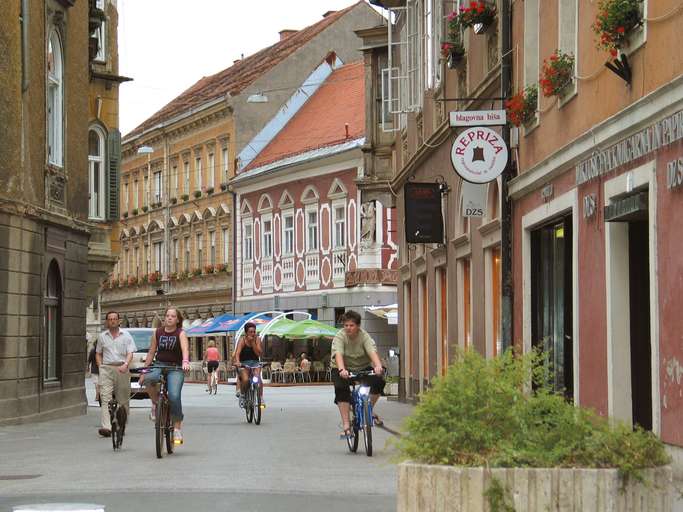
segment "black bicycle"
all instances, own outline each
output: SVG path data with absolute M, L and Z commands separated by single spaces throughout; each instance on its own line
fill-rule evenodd
M 108 411 L 110 416 L 111 430 L 111 434 L 113 449 L 115 451 L 121 448 L 125 431 L 127 420 L 127 412 L 125 407 L 117 401 L 116 397 L 114 394 L 108 405 Z
M 154 368 L 161 368 L 158 399 L 156 407 L 155 430 L 155 445 L 157 458 L 162 458 L 163 454 L 164 440 L 167 454 L 173 454 L 174 440 L 174 426 L 171 420 L 170 409 L 170 402 L 168 397 L 167 384 L 167 376 L 170 371 L 182 371 L 181 367 L 168 366 L 158 367 L 151 366 L 130 370 L 133 372 L 145 374 Z
M 240 399 L 240 407 L 244 408 L 248 424 L 253 422 L 257 425 L 261 424 L 263 405 L 260 391 L 261 383 L 262 383 L 260 375 L 256 375 L 252 372 L 254 368 L 262 368 L 262 363 L 257 366 L 241 366 L 248 370 L 249 384 L 247 391 L 244 393 Z

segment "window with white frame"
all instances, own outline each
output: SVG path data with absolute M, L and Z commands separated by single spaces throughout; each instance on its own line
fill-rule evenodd
M 64 95 L 63 72 L 63 54 L 61 42 L 57 32 L 53 28 L 48 39 L 47 58 L 47 118 L 48 162 L 61 167 L 63 163 L 63 148 L 64 144 L 63 129 L 63 99 Z
M 422 30 L 423 26 L 420 22 L 420 2 L 417 0 L 407 0 L 406 41 L 406 63 L 405 72 L 408 80 L 407 89 L 407 101 L 406 110 L 420 110 L 422 103 L 422 94 L 423 90 L 422 69 L 423 62 L 422 55 Z
M 273 253 L 273 244 L 272 219 L 269 217 L 263 217 L 262 239 L 263 253 L 263 258 L 271 258 Z
M 145 274 L 149 274 L 151 269 L 151 252 L 148 244 L 145 244 L 144 247 L 145 269 Z
M 104 137 L 101 131 L 97 128 L 93 128 L 89 130 L 89 153 L 88 157 L 89 163 L 89 218 L 101 220 L 105 219 L 105 184 L 104 145 Z
M 215 187 L 215 158 L 213 153 L 208 154 L 208 180 L 207 187 Z
M 189 161 L 185 161 L 184 164 L 184 192 L 187 194 L 191 193 L 190 192 L 190 166 Z
M 140 277 L 140 253 L 139 248 L 137 245 L 134 249 L 134 257 L 135 271 L 135 275 L 136 277 Z
M 143 198 L 143 206 L 147 206 L 148 204 L 150 194 L 149 181 L 148 176 L 144 176 Z
M 229 262 L 229 246 L 230 248 L 229 232 L 228 228 L 222 228 L 223 254 L 223 263 L 227 265 Z
M 209 235 L 210 241 L 210 265 L 214 266 L 215 264 L 216 266 L 216 232 L 214 231 L 210 231 Z
M 294 215 L 292 211 L 288 213 L 283 213 L 282 221 L 283 231 L 282 240 L 283 238 L 283 256 L 291 256 L 294 251 Z
M 197 267 L 195 268 L 201 269 L 203 264 L 203 233 L 196 233 L 196 255 Z
M 425 73 L 425 79 L 426 87 L 430 89 L 434 87 L 434 70 L 438 63 L 438 60 L 435 60 L 434 47 L 438 40 L 435 40 L 434 28 L 435 4 L 440 4 L 442 0 L 423 0 L 424 18 L 424 37 Z
M 184 268 L 185 272 L 189 272 L 190 270 L 191 250 L 191 246 L 190 237 L 186 236 L 184 240 Z
M 96 30 L 94 36 L 97 40 L 98 44 L 98 49 L 97 53 L 95 57 L 95 61 L 100 62 L 106 62 L 106 20 L 101 20 L 99 26 Z M 105 9 L 105 0 L 96 0 L 96 7 L 104 12 Z
M 162 192 L 163 188 L 162 177 L 162 172 L 157 170 L 154 174 L 154 203 L 158 203 L 162 201 Z
M 196 179 L 195 188 L 196 190 L 200 190 L 203 184 L 202 164 L 202 160 L 201 157 L 196 157 L 195 162 L 195 167 Z
M 227 181 L 229 178 L 229 171 L 228 154 L 228 150 L 227 146 L 222 149 L 222 157 L 221 161 L 222 161 L 223 176 L 223 180 Z
M 153 242 L 154 258 L 153 264 L 154 266 L 154 271 L 159 273 L 162 271 L 163 251 L 163 242 Z
M 134 180 L 133 195 L 133 205 L 134 209 L 138 209 L 140 207 L 139 202 L 139 182 L 136 178 L 136 180 Z
M 307 251 L 318 251 L 318 216 L 317 205 L 314 209 L 306 209 L 306 216 L 307 234 L 306 241 Z
M 173 253 L 172 256 L 172 264 L 173 266 L 172 271 L 174 272 L 178 272 L 179 270 L 179 240 L 175 237 L 172 242 L 172 249 Z
M 178 169 L 177 165 L 173 165 L 172 168 L 173 197 L 178 197 L 179 193 L 179 184 Z
M 335 205 L 333 211 L 334 235 L 333 244 L 334 248 L 341 248 L 345 247 L 346 241 L 346 209 L 344 204 L 339 205 Z
M 524 80 L 525 86 L 536 84 L 538 80 L 539 72 L 539 4 L 540 0 L 525 0 L 524 5 Z
M 251 219 L 244 222 L 243 227 L 243 238 L 244 248 L 243 257 L 245 261 L 251 261 L 253 258 L 253 225 Z
M 124 181 L 123 191 L 124 211 L 127 212 L 129 211 L 129 184 L 127 180 L 125 183 Z

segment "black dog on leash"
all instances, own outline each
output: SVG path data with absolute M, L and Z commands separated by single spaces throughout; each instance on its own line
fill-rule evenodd
M 111 422 L 112 443 L 114 450 L 120 449 L 123 441 L 123 437 L 125 433 L 125 429 L 127 421 L 127 412 L 125 407 L 117 401 L 115 397 L 109 402 L 108 408 Z

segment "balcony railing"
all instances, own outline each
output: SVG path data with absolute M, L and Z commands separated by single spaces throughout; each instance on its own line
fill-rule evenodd
M 282 287 L 283 291 L 293 291 L 295 287 L 295 265 L 293 256 L 282 260 Z
M 308 288 L 315 288 L 319 287 L 319 280 L 320 272 L 319 268 L 320 264 L 319 254 L 310 254 L 305 256 L 306 278 L 306 284 Z
M 262 276 L 262 291 L 272 291 L 273 283 L 273 260 L 267 260 L 269 261 L 264 260 L 261 264 Z
M 333 263 L 332 267 L 333 271 L 333 281 L 335 285 L 343 285 L 345 280 L 347 263 L 347 253 L 345 249 L 341 249 L 333 251 Z
M 243 295 L 251 295 L 253 292 L 253 262 L 244 262 L 242 265 L 242 291 Z

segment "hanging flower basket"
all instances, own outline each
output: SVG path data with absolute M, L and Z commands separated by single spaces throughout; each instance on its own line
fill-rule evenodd
M 575 59 L 573 55 L 557 50 L 548 58 L 544 60 L 541 75 L 539 81 L 542 92 L 545 97 L 556 96 L 561 96 L 566 87 L 572 82 L 574 74 L 574 65 Z
M 462 61 L 464 57 L 466 52 L 464 46 L 460 42 L 456 41 L 454 42 L 446 42 L 442 43 L 441 48 L 441 53 L 442 57 L 446 60 L 448 68 L 453 69 L 457 67 Z
M 194 193 L 194 197 L 196 198 L 200 198 L 202 195 L 202 191 L 200 190 L 196 190 Z
M 508 119 L 513 126 L 527 125 L 535 119 L 538 101 L 538 88 L 536 84 L 528 86 L 524 89 L 505 102 L 505 106 Z
M 181 197 L 183 201 L 188 201 L 189 197 L 190 196 L 186 193 L 181 196 Z
M 476 34 L 480 34 L 485 33 L 488 28 L 496 19 L 497 11 L 495 4 L 484 1 L 471 1 L 469 6 L 461 6 L 458 15 L 460 25 L 465 28 L 472 27 Z
M 614 57 L 618 56 L 618 51 L 624 47 L 627 43 L 629 33 L 642 24 L 642 14 L 641 10 L 642 0 L 600 0 L 598 7 L 598 14 L 592 27 L 598 38 L 597 47 L 607 51 Z

